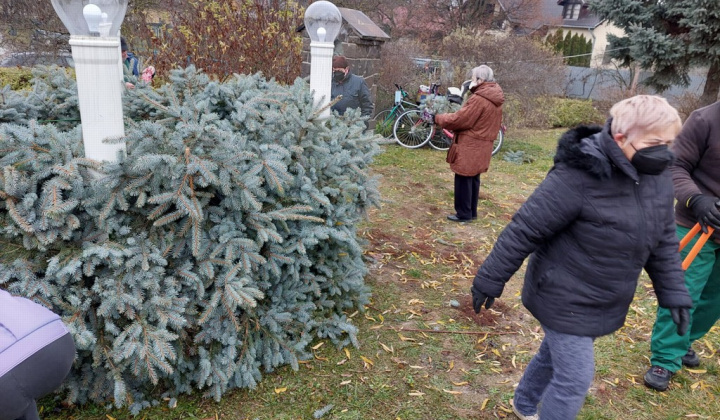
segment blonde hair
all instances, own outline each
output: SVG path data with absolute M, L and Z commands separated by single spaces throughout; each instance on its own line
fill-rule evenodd
M 653 95 L 639 95 L 623 100 L 613 105 L 609 113 L 612 118 L 611 131 L 614 134 L 619 133 L 623 134 L 628 138 L 627 142 L 631 142 L 637 133 L 658 132 L 670 127 L 675 129 L 675 136 L 680 131 L 682 124 L 681 119 L 676 109 L 669 104 L 665 98 Z

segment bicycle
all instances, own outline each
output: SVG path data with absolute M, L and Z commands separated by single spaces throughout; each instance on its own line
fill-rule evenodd
M 428 141 L 431 147 L 437 150 L 448 150 L 454 138 L 454 134 L 452 131 L 445 129 L 437 130 L 433 127 L 434 132 L 431 134 L 431 138 Z M 507 130 L 506 124 L 502 124 L 496 138 L 493 142 L 493 148 L 491 154 L 493 156 L 499 152 L 504 142 L 504 135 Z
M 410 110 L 400 115 L 394 124 L 393 131 L 396 141 L 404 147 L 413 149 L 421 147 L 429 143 L 431 147 L 437 150 L 448 150 L 455 135 L 450 130 L 444 129 L 437 131 L 434 124 L 424 115 L 424 110 Z M 504 141 L 504 134 L 508 128 L 502 123 L 497 136 L 493 143 L 492 155 L 497 154 L 501 148 Z M 433 85 L 433 93 L 436 94 L 438 85 Z
M 432 135 L 433 125 L 428 123 L 422 119 L 423 110 L 417 109 L 415 110 L 406 111 L 398 116 L 393 125 L 393 135 L 396 141 L 402 146 L 410 148 L 418 148 L 424 146 Z M 434 98 L 438 94 L 439 83 L 433 83 L 428 94 Z
M 395 103 L 393 107 L 379 112 L 371 119 L 375 122 L 374 133 L 382 136 L 387 139 L 392 137 L 394 124 L 399 115 L 409 110 L 405 106 L 413 109 L 417 109 L 417 104 L 405 100 L 410 96 L 402 87 L 395 83 L 397 89 L 395 92 Z

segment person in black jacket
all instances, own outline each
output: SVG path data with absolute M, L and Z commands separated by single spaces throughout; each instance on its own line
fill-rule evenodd
M 680 130 L 681 122 L 677 112 L 665 99 L 656 96 L 638 95 L 615 104 L 604 127 L 578 127 L 567 132 L 560 138 L 553 166 L 545 179 L 517 212 L 498 238 L 493 249 L 475 276 L 471 290 L 474 309 L 478 313 L 483 305 L 488 309 L 501 294 L 505 284 L 521 265 L 526 257 L 530 256 L 522 292 L 522 304 L 539 320 L 545 335 L 538 351 L 529 364 L 516 390 L 511 406 L 520 419 L 574 419 L 581 408 L 594 375 L 593 343 L 595 338 L 612 333 L 623 326 L 642 268 L 646 270 L 653 284 L 659 305 L 670 310 L 680 336 L 686 333 L 692 301 L 684 284 L 673 213 L 673 188 L 671 174 L 667 169 L 673 158 L 668 146 Z
M 331 99 L 333 100 L 342 94 L 342 98 L 330 108 L 342 116 L 348 108 L 359 108 L 363 117 L 371 117 L 374 107 L 370 91 L 364 79 L 350 71 L 350 65 L 345 56 L 333 56 L 332 63 L 332 67 L 333 75 L 331 87 Z

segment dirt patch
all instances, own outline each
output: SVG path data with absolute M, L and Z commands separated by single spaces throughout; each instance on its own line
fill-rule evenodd
M 483 307 L 480 312 L 481 313 L 476 314 L 473 308 L 472 301 L 472 297 L 468 295 L 459 299 L 460 306 L 458 309 L 464 316 L 479 325 L 494 327 L 499 326 L 504 320 L 501 315 L 511 313 L 512 309 L 507 306 L 504 302 L 496 300 L 492 307 L 493 311 L 487 310 Z

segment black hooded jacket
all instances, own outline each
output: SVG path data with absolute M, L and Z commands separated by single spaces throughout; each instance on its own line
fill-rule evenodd
M 499 297 L 505 284 L 530 255 L 522 293 L 523 304 L 543 325 L 555 331 L 573 335 L 597 337 L 611 333 L 623 326 L 642 268 L 646 270 L 652 281 L 661 307 L 692 307 L 692 302 L 684 285 L 673 214 L 673 186 L 669 170 L 655 176 L 638 173 L 611 137 L 608 124 L 604 127 L 579 127 L 565 133 L 560 139 L 553 167 L 544 180 L 513 217 L 499 237 L 492 251 L 478 271 L 476 286 L 489 296 Z

